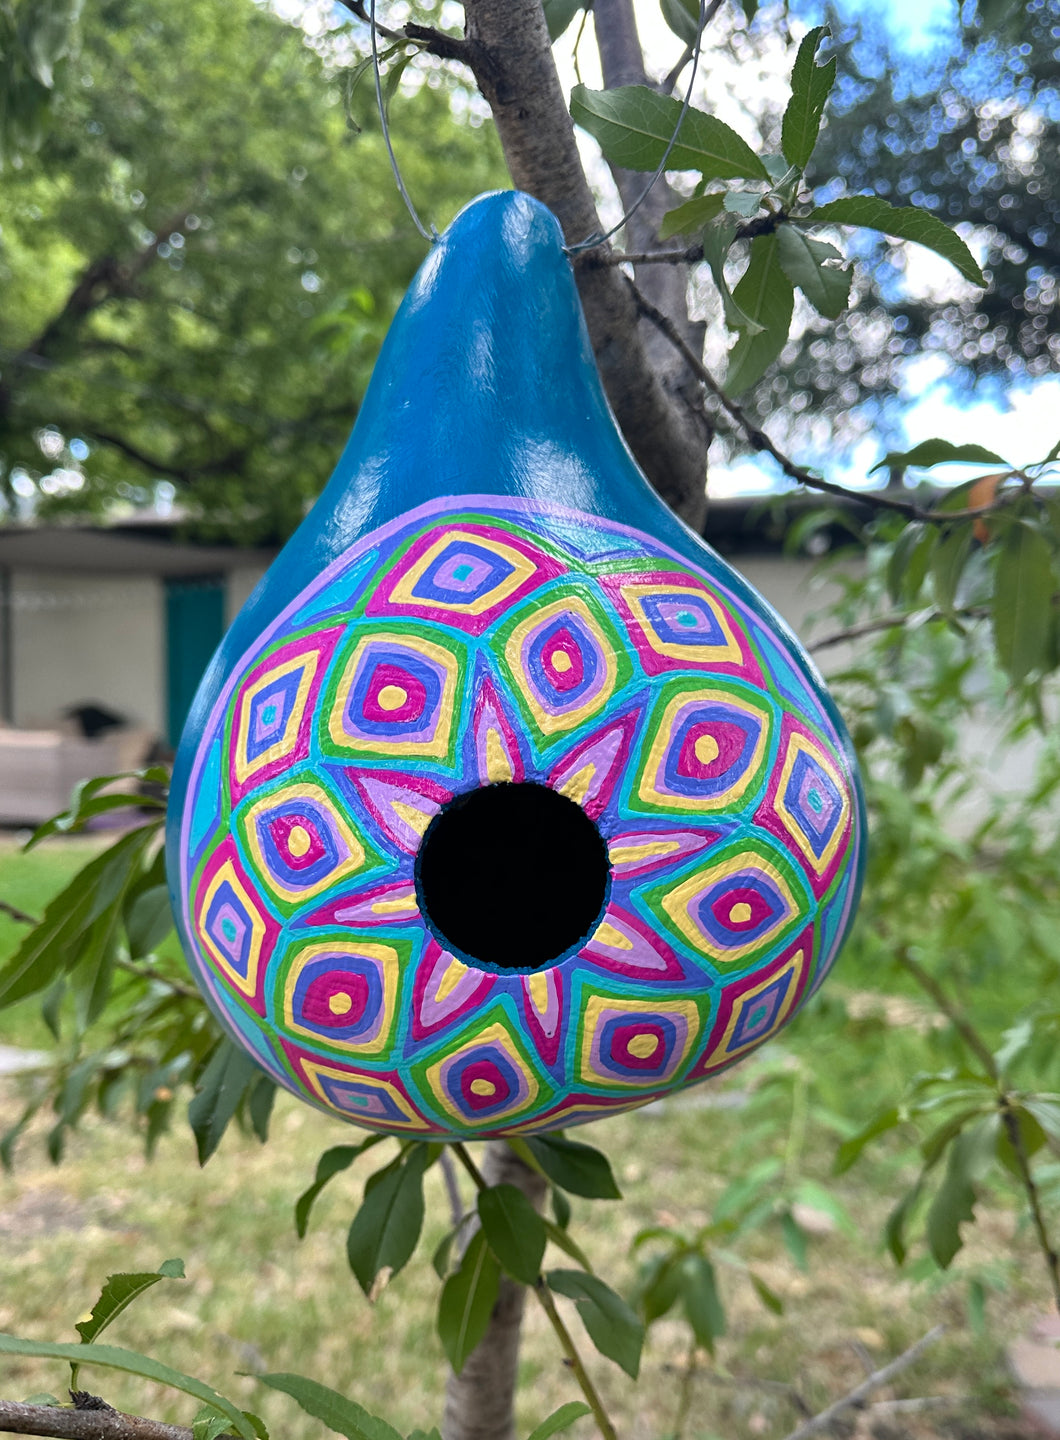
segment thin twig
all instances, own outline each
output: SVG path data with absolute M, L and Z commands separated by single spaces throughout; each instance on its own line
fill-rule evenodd
M 481 1192 L 488 1188 L 484 1178 L 462 1142 L 456 1142 L 451 1145 L 450 1149 L 470 1176 L 476 1187 Z
M 472 46 L 466 41 L 446 34 L 436 29 L 411 22 L 405 25 L 402 30 L 395 30 L 376 21 L 375 30 L 380 37 L 396 43 L 410 43 L 438 57 L 470 64 Z M 338 0 L 342 6 L 363 23 L 372 24 L 363 0 Z
M 662 93 L 669 94 L 673 91 L 682 72 L 693 57 L 695 49 L 691 46 L 687 46 L 685 50 L 673 68 L 660 84 L 656 88 Z M 702 21 L 702 32 L 712 22 L 725 0 L 710 0 L 704 10 Z
M 904 515 L 907 519 L 936 524 L 946 524 L 987 515 L 1008 502 L 1004 499 L 985 506 L 956 511 L 941 512 L 925 509 L 915 503 L 898 499 L 882 491 L 853 490 L 828 481 L 797 464 L 781 451 L 739 404 L 726 395 L 722 387 L 683 338 L 673 323 L 644 296 L 631 280 L 627 280 L 640 313 L 650 320 L 680 353 L 688 366 L 714 398 L 737 431 L 741 433 L 752 448 L 773 458 L 784 474 L 801 485 L 848 500 L 853 500 L 873 508 L 887 510 Z
M 933 1000 L 940 1011 L 949 1020 L 970 1050 L 979 1061 L 988 1077 L 996 1083 L 999 1079 L 998 1067 L 993 1055 L 985 1041 L 970 1022 L 952 1002 L 938 982 L 910 953 L 906 947 L 899 947 L 895 953 L 898 962 Z
M 560 1315 L 551 1292 L 543 1276 L 539 1276 L 534 1291 L 558 1338 L 584 1396 L 592 1411 L 601 1435 L 607 1440 L 617 1440 L 617 1433 L 607 1414 L 602 1401 L 585 1367 L 574 1341 Z
M 83 1409 L 32 1404 L 0 1400 L 0 1431 L 4 1432 L 53 1437 L 57 1440 L 193 1440 L 192 1429 L 121 1412 L 113 1409 Z
M 39 919 L 25 912 L 8 902 L 0 900 L 0 911 L 18 923 L 35 927 L 40 923 Z
M 1017 1115 L 1007 1094 L 999 1096 L 998 1106 L 1007 1135 L 1014 1152 L 1042 1256 L 1050 1279 L 1055 1307 L 1060 1314 L 1060 1258 L 1046 1228 L 1038 1187 L 1034 1177 Z
M 571 1335 L 558 1312 L 554 1299 L 543 1275 L 539 1273 L 533 1289 L 554 1330 L 586 1401 L 591 1409 L 604 1440 L 617 1440 L 617 1435 Z M 457 1141 L 449 1148 L 467 1171 L 480 1193 L 488 1188 L 485 1180 L 463 1143 Z
M 180 997 L 199 1000 L 201 996 L 199 991 L 167 976 L 155 973 L 132 961 L 123 957 L 119 957 L 116 962 L 117 968 L 143 979 L 149 979 L 167 988 L 175 995 Z
M 846 1395 L 822 1412 L 803 1423 L 787 1435 L 784 1440 L 803 1440 L 825 1429 L 841 1414 L 849 1409 L 857 1407 L 874 1391 L 886 1384 L 914 1363 L 926 1349 L 944 1333 L 944 1326 L 936 1326 L 912 1346 L 887 1365 L 876 1371 Z
M 1011 1096 L 1006 1092 L 997 1063 L 987 1044 L 964 1014 L 952 1003 L 936 979 L 902 946 L 896 952 L 897 960 L 934 1001 L 984 1068 L 985 1072 L 998 1087 L 997 1105 L 1016 1160 L 1039 1246 L 1049 1277 L 1055 1306 L 1060 1314 L 1060 1257 L 1046 1227 L 1039 1191 L 1032 1170 L 1029 1156 Z
M 949 612 L 938 610 L 920 610 L 882 617 L 832 632 L 806 646 L 811 653 L 874 634 L 905 627 L 915 621 L 919 625 L 955 618 L 968 619 L 986 619 L 992 612 L 989 606 L 972 606 Z
M 698 1343 L 694 1334 L 691 1339 L 685 1364 L 682 1369 L 677 1406 L 673 1427 L 673 1440 L 682 1440 L 682 1435 L 690 1413 L 695 1379 L 697 1374 Z

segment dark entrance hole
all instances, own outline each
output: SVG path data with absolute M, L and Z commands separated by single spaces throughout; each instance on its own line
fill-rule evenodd
M 542 784 L 494 784 L 457 797 L 434 818 L 427 830 L 417 859 L 417 893 L 422 911 L 441 942 L 471 960 L 502 969 L 531 970 L 545 966 L 573 948 L 595 925 L 606 901 L 610 874 L 606 846 L 596 826 L 577 804 Z

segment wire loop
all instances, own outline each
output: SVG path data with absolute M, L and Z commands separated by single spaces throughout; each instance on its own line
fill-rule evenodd
M 434 225 L 428 231 L 421 220 L 404 183 L 392 144 L 387 113 L 382 91 L 376 20 L 376 0 L 370 0 L 369 11 L 371 50 L 376 101 L 383 137 L 396 185 L 417 230 L 428 243 L 433 244 L 439 237 Z
M 595 232 L 582 241 L 564 248 L 567 255 L 572 258 L 586 251 L 603 245 L 627 224 L 629 220 L 641 207 L 665 170 L 667 161 L 676 145 L 679 134 L 690 106 L 701 54 L 702 40 L 706 22 L 707 0 L 699 0 L 699 12 L 696 36 L 692 54 L 692 68 L 676 125 L 657 168 L 638 198 L 615 225 L 605 232 Z

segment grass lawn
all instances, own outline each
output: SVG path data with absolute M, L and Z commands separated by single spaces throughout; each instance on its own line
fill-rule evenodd
M 849 1229 L 812 1205 L 803 1216 L 809 1236 L 805 1269 L 785 1249 L 773 1221 L 732 1245 L 785 1303 L 780 1317 L 762 1307 L 741 1269 L 718 1261 L 729 1326 L 714 1359 L 699 1351 L 689 1379 L 689 1332 L 681 1320 L 669 1316 L 651 1329 L 638 1385 L 593 1352 L 589 1363 L 624 1440 L 669 1436 L 684 1402 L 684 1440 L 782 1437 L 940 1322 L 947 1332 L 919 1362 L 874 1399 L 950 1397 L 954 1402 L 911 1410 L 883 1407 L 848 1417 L 843 1436 L 1013 1437 L 1027 1433 L 1014 1418 L 1003 1348 L 1050 1305 L 1032 1234 L 1009 1192 L 988 1191 L 951 1272 L 917 1277 L 916 1257 L 901 1271 L 883 1251 L 880 1226 L 916 1167 L 909 1135 L 878 1145 L 844 1177 L 830 1177 L 837 1138 L 897 1092 L 912 1070 L 939 1062 L 940 1035 L 927 1012 L 905 997 L 884 996 L 842 967 L 835 981 L 778 1043 L 715 1083 L 575 1133 L 609 1153 L 626 1199 L 617 1203 L 576 1201 L 572 1231 L 607 1281 L 628 1294 L 635 1272 L 629 1242 L 643 1226 L 664 1225 L 691 1231 L 706 1222 L 727 1186 L 767 1158 L 780 1161 L 778 1185 L 807 1180 L 827 1187 L 852 1219 Z M 108 1272 L 155 1269 L 167 1257 L 182 1256 L 189 1279 L 161 1283 L 118 1320 L 106 1337 L 193 1373 L 265 1417 L 275 1436 L 293 1440 L 325 1433 L 289 1400 L 237 1372 L 296 1371 L 330 1384 L 407 1431 L 436 1423 L 441 1412 L 446 1366 L 432 1321 L 439 1287 L 428 1257 L 451 1221 L 439 1170 L 428 1173 L 428 1221 L 417 1256 L 371 1306 L 345 1264 L 345 1234 L 364 1178 L 391 1149 L 381 1147 L 333 1182 L 318 1201 L 306 1240 L 297 1241 L 291 1212 L 322 1151 L 359 1133 L 280 1095 L 267 1147 L 233 1129 L 205 1170 L 197 1166 L 191 1132 L 179 1126 L 148 1164 L 130 1128 L 89 1115 L 56 1169 L 42 1148 L 49 1118 L 40 1116 L 18 1147 L 15 1172 L 0 1176 L 0 1330 L 43 1339 L 75 1341 L 74 1322 L 89 1310 Z M 578 1390 L 536 1305 L 528 1306 L 518 1421 L 522 1436 Z M 6 842 L 0 850 L 0 898 L 36 914 L 98 843 L 78 839 L 20 856 Z M 196 1402 L 129 1378 L 86 1369 L 80 1382 L 119 1407 L 188 1425 Z M 0 1360 L 0 1396 L 63 1390 L 65 1367 L 55 1362 Z M 32 1003 L 0 1015 L 0 1041 L 37 1047 L 49 1039 Z M 0 1130 L 6 1130 L 20 1111 L 19 1080 L 0 1080 Z M 0 954 L 17 944 L 17 926 L 2 921 Z M 978 1285 L 988 1296 L 983 1320 L 969 1302 Z M 592 1422 L 583 1419 L 573 1433 L 588 1440 Z

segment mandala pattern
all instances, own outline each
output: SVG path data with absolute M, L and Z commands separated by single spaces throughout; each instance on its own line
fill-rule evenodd
M 364 538 L 314 580 L 270 626 L 224 687 L 202 733 L 189 784 L 178 864 L 182 919 L 194 971 L 226 1025 L 294 1093 L 338 1115 L 384 1132 L 444 1138 L 522 1133 L 585 1122 L 718 1072 L 776 1033 L 827 973 L 848 931 L 860 887 L 864 822 L 846 740 L 806 659 L 778 634 L 767 611 L 709 554 L 697 567 L 647 536 L 573 511 L 550 517 L 518 502 L 467 496 L 430 505 Z M 452 798 L 485 785 L 525 781 L 549 786 L 585 808 L 607 844 L 611 885 L 602 917 L 568 952 L 536 971 L 501 970 L 445 948 L 425 922 L 417 896 L 416 858 L 429 823 Z

